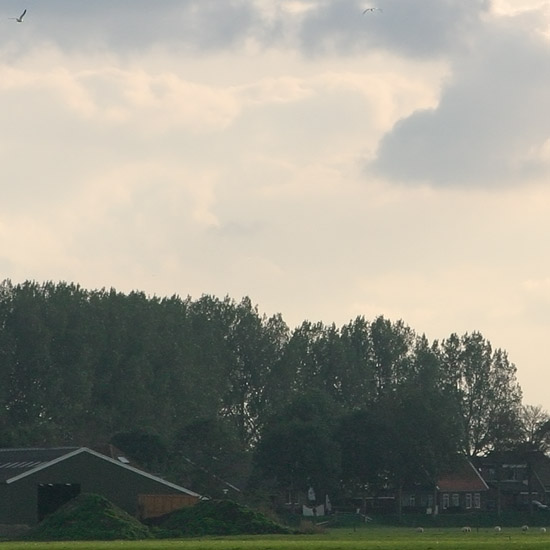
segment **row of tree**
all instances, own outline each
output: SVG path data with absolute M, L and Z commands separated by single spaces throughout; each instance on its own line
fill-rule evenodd
M 114 441 L 132 451 L 149 466 L 165 469 L 197 486 L 197 480 L 236 479 L 288 488 L 316 481 L 325 485 L 400 482 L 419 472 L 432 477 L 458 450 L 471 456 L 538 436 L 547 419 L 545 413 L 531 422 L 531 436 L 526 435 L 526 416 L 514 367 L 503 350 L 495 349 L 477 332 L 431 342 L 404 324 L 379 317 L 370 322 L 361 316 L 341 327 L 306 321 L 291 330 L 280 316 L 264 317 L 247 297 L 238 302 L 205 295 L 198 299 L 151 297 L 139 292 L 125 294 L 112 290 L 86 290 L 75 284 L 4 281 L 0 286 L 0 446 L 65 444 L 94 445 Z

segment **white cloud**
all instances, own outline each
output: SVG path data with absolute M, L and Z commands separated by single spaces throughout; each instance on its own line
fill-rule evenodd
M 548 0 L 492 0 L 491 5 L 491 11 L 496 14 L 502 16 L 514 16 L 526 12 L 534 11 L 539 12 L 548 8 Z

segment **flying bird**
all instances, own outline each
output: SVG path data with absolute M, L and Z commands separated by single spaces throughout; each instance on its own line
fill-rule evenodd
M 378 11 L 382 12 L 382 9 L 378 7 L 368 7 L 370 8 L 366 8 L 363 12 L 363 15 L 367 13 L 367 12 L 371 12 Z
M 18 17 L 13 18 L 15 17 L 9 18 L 13 20 L 14 20 L 19 23 L 23 22 L 23 19 L 27 11 L 27 9 L 25 9 L 22 14 Z

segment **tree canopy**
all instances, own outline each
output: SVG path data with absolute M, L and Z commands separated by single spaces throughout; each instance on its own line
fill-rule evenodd
M 542 411 L 523 409 L 515 367 L 502 349 L 495 349 L 478 331 L 432 343 L 401 321 L 391 321 L 381 316 L 370 321 L 360 316 L 341 327 L 308 321 L 291 330 L 280 315 L 263 316 L 247 296 L 239 301 L 205 295 L 197 299 L 149 296 L 141 292 L 121 293 L 114 289 L 86 290 L 76 284 L 28 281 L 17 285 L 5 280 L 0 286 L 0 446 L 15 446 L 71 444 L 91 446 L 113 441 L 151 467 L 168 469 L 173 474 L 209 486 L 207 479 L 237 478 L 245 486 L 248 471 L 254 480 L 288 489 L 314 483 L 324 487 L 379 486 L 389 481 L 397 484 L 418 474 L 431 479 L 459 450 L 471 456 L 528 440 L 540 446 L 548 440 L 548 417 Z

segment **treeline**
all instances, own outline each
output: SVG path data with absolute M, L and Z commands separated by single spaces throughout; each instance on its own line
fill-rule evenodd
M 494 349 L 477 331 L 432 342 L 403 323 L 379 317 L 371 321 L 360 316 L 341 327 L 306 321 L 291 330 L 280 315 L 263 316 L 247 297 L 239 302 L 205 295 L 199 298 L 151 297 L 139 292 L 125 294 L 112 290 L 86 290 L 75 284 L 4 281 L 0 286 L 0 446 L 76 444 L 90 446 L 114 442 L 154 469 L 161 469 L 198 490 L 221 490 L 221 480 L 272 490 L 301 490 L 312 484 L 334 492 L 348 487 L 406 482 L 421 477 L 434 477 L 458 451 L 472 455 L 519 442 L 524 437 L 521 397 L 515 367 L 502 349 Z

